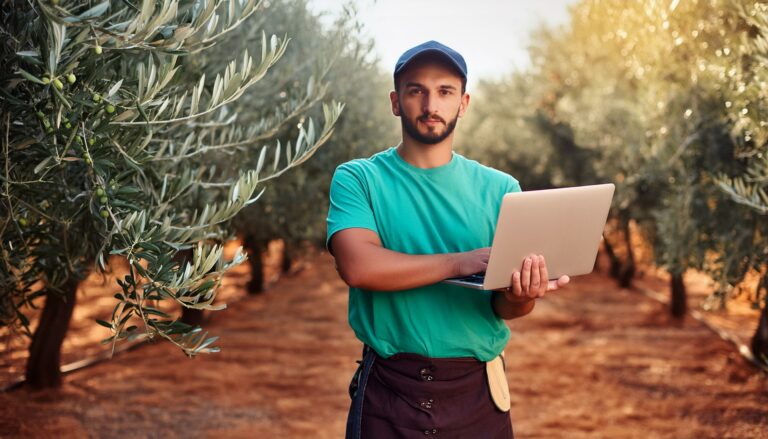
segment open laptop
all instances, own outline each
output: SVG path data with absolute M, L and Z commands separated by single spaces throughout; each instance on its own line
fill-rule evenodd
M 593 269 L 615 188 L 613 184 L 596 185 L 511 193 L 504 195 L 486 272 L 465 277 L 447 279 L 442 282 L 469 288 L 488 290 L 510 287 L 512 272 L 519 270 L 525 257 L 531 254 L 544 255 L 550 279 L 557 279 L 563 275 L 573 276 L 590 273 Z

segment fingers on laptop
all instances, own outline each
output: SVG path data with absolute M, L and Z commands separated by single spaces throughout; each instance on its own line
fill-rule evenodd
M 522 294 L 527 295 L 530 290 L 531 280 L 531 271 L 532 261 L 530 256 L 524 260 L 523 265 L 521 272 L 521 278 Z
M 531 261 L 531 281 L 528 293 L 529 297 L 540 297 L 541 293 L 540 262 L 537 255 L 532 255 L 529 257 Z
M 556 290 L 562 287 L 565 287 L 570 281 L 570 277 L 566 275 L 564 275 L 557 279 L 558 280 L 553 280 L 549 281 L 549 284 L 548 291 Z
M 548 270 L 546 264 L 545 259 L 543 255 L 538 255 L 539 263 L 539 272 L 541 284 L 540 292 L 539 297 L 544 297 L 545 292 L 549 290 L 549 279 Z
M 521 280 L 521 274 L 518 270 L 513 273 L 512 280 L 512 294 L 516 296 L 521 296 L 523 295 L 522 291 Z
M 524 260 L 520 271 L 515 271 L 512 276 L 511 293 L 516 296 L 523 296 L 531 298 L 535 298 L 544 297 L 547 291 L 555 290 L 566 285 L 570 280 L 568 276 L 562 276 L 556 280 L 550 281 L 547 266 L 544 256 L 532 254 Z
M 543 263 L 543 256 L 532 254 L 524 260 L 523 269 L 523 292 L 529 297 L 535 298 L 538 297 L 542 297 L 546 291 L 548 284 L 545 282 L 548 280 L 547 276 L 546 267 Z
M 532 254 L 524 260 L 521 275 L 521 294 L 533 298 L 543 297 L 548 290 L 555 289 L 557 284 L 548 281 L 548 272 L 545 259 L 542 255 L 538 255 Z

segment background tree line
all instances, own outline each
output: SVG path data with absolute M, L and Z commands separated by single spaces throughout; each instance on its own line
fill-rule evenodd
M 531 37 L 531 67 L 498 80 L 481 82 L 477 89 L 478 98 L 468 118 L 466 153 L 512 173 L 521 181 L 524 190 L 605 182 L 615 182 L 617 189 L 611 211 L 605 249 L 612 260 L 611 272 L 624 287 L 630 285 L 636 265 L 631 243 L 632 223 L 652 247 L 654 263 L 670 272 L 671 313 L 682 317 L 686 309 L 684 273 L 690 268 L 705 271 L 716 283 L 710 306 L 724 306 L 728 298 L 737 293 L 748 294 L 754 305 L 763 309 L 751 347 L 758 360 L 768 363 L 768 194 L 768 139 L 766 66 L 768 45 L 768 5 L 759 2 L 707 0 L 656 2 L 625 2 L 618 0 L 583 0 L 571 7 L 569 24 L 556 29 L 542 28 Z M 760 279 L 756 282 L 743 283 L 748 276 Z

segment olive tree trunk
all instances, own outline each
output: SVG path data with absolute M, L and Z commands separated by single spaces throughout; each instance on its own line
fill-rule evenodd
M 756 360 L 763 364 L 768 365 L 768 273 L 762 279 L 763 288 L 765 289 L 764 301 L 764 305 L 759 318 L 759 324 L 751 342 L 751 348 Z
M 180 319 L 181 322 L 194 326 L 201 326 L 204 322 L 205 314 L 204 310 L 184 307 L 182 305 L 182 311 Z M 183 268 L 187 262 L 191 262 L 193 257 L 193 249 L 185 249 L 177 252 L 173 259 L 177 263 Z
M 287 242 L 285 242 L 283 249 L 281 269 L 282 274 L 288 274 L 291 268 L 293 262 L 291 254 L 289 250 L 289 246 Z
M 631 287 L 632 281 L 635 275 L 636 267 L 633 249 L 631 243 L 631 234 L 628 220 L 622 220 L 622 227 L 624 232 L 624 236 L 626 248 L 626 260 L 623 265 L 618 279 L 620 287 L 625 288 Z
M 251 270 L 251 278 L 246 287 L 249 294 L 258 294 L 264 291 L 264 280 L 263 263 L 261 255 L 264 247 L 253 235 L 246 235 L 243 241 L 243 244 L 249 255 L 248 259 Z
M 62 374 L 60 369 L 61 357 L 61 347 L 67 331 L 76 300 L 76 293 L 79 282 L 76 278 L 71 278 L 61 286 L 65 295 L 52 291 L 46 292 L 46 299 L 43 311 L 29 347 L 29 356 L 26 366 L 25 377 L 27 385 L 35 389 L 59 387 L 62 382 Z
M 184 323 L 194 326 L 200 326 L 204 323 L 205 319 L 205 314 L 204 310 L 200 309 L 195 309 L 191 308 L 183 307 L 182 314 L 180 320 Z
M 610 263 L 609 275 L 614 278 L 618 280 L 621 270 L 621 261 L 616 254 L 614 250 L 606 236 L 603 241 L 604 246 L 606 253 L 609 257 Z
M 670 307 L 671 315 L 676 318 L 683 318 L 687 311 L 687 296 L 683 273 L 672 273 L 670 280 L 671 297 L 670 298 Z

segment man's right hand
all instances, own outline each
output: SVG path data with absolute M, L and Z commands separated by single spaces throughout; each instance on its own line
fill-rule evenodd
M 455 254 L 455 272 L 458 274 L 454 277 L 462 277 L 486 271 L 490 254 L 490 247 L 486 247 L 470 251 Z

